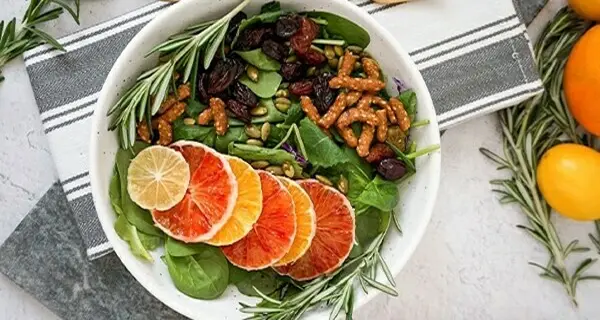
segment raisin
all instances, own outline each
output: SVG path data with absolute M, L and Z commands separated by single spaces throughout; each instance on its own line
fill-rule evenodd
M 294 51 L 301 55 L 309 51 L 313 41 L 319 33 L 319 26 L 315 22 L 310 19 L 306 17 L 301 18 L 300 28 L 297 33 L 293 35 L 290 39 L 291 45 Z
M 309 80 L 303 80 L 301 81 L 295 82 L 291 84 L 288 88 L 288 89 L 290 93 L 299 97 L 302 96 L 307 96 L 313 93 L 313 81 Z
M 274 32 L 271 28 L 263 27 L 258 27 L 260 28 L 246 29 L 242 32 L 237 43 L 235 47 L 243 50 L 250 50 L 255 49 L 261 47 L 262 43 L 267 39 L 272 36 Z
M 227 107 L 234 116 L 238 119 L 245 123 L 250 123 L 251 121 L 251 117 L 248 106 L 247 106 L 240 102 L 233 99 L 229 99 L 227 103 Z
M 377 166 L 377 171 L 384 179 L 392 181 L 397 180 L 403 177 L 406 173 L 406 168 L 403 162 L 397 159 L 393 158 L 389 158 L 381 161 Z
M 238 12 L 232 19 L 229 24 L 225 42 L 227 44 L 231 44 L 237 34 L 240 25 L 243 20 L 247 19 L 247 15 L 243 12 Z
M 299 56 L 306 64 L 310 65 L 314 65 L 314 66 L 322 64 L 327 61 L 327 59 L 325 55 L 315 50 L 311 49 L 304 54 Z
M 257 106 L 259 102 L 258 98 L 248 87 L 244 85 L 239 82 L 235 82 L 233 89 L 233 95 L 234 99 L 243 104 L 249 107 L 253 107 Z
M 209 102 L 210 97 L 207 91 L 206 84 L 207 86 L 207 73 L 202 72 L 202 74 L 198 76 L 198 85 L 197 83 L 199 98 L 200 102 L 204 104 L 208 104 Z
M 277 36 L 284 39 L 288 39 L 298 31 L 300 27 L 301 23 L 301 19 L 298 15 L 294 14 L 285 15 L 280 17 L 277 21 L 275 27 L 275 32 Z
M 378 163 L 385 159 L 392 158 L 395 156 L 395 152 L 387 145 L 382 143 L 381 143 L 374 144 L 365 160 L 370 163 Z
M 262 45 L 262 51 L 268 56 L 278 61 L 281 61 L 287 56 L 288 50 L 285 46 L 272 40 L 265 40 Z
M 314 103 L 317 108 L 322 115 L 327 112 L 334 101 L 336 96 L 334 90 L 329 87 L 329 81 L 332 77 L 332 74 L 325 73 L 315 78 L 313 82 L 313 86 L 315 95 Z
M 207 84 L 207 90 L 208 94 L 213 95 L 223 92 L 243 73 L 244 67 L 242 63 L 238 60 L 233 58 L 228 58 L 230 59 L 218 60 L 214 66 L 208 77 Z
M 305 69 L 304 65 L 298 62 L 294 63 L 286 63 L 282 65 L 281 69 L 281 73 L 283 77 L 286 81 L 294 81 L 302 77 L 305 73 Z

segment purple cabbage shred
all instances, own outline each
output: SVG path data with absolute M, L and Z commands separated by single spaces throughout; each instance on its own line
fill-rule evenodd
M 293 155 L 300 166 L 305 167 L 306 167 L 308 163 L 306 159 L 292 146 L 286 142 L 282 145 L 282 149 Z
M 401 80 L 399 78 L 393 77 L 394 83 L 396 84 L 398 92 L 401 93 L 409 89 L 405 83 Z

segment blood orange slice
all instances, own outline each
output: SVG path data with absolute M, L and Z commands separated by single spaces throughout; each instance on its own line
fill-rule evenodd
M 262 193 L 260 176 L 249 164 L 239 158 L 233 157 L 225 156 L 229 163 L 236 178 L 239 187 L 237 200 L 231 217 L 224 226 L 214 237 L 205 243 L 215 246 L 221 246 L 230 245 L 238 241 L 244 237 L 251 231 L 253 226 L 257 221 L 262 211 Z
M 170 146 L 182 154 L 189 166 L 191 176 L 188 189 L 182 201 L 172 208 L 165 211 L 153 210 L 152 215 L 157 226 L 174 239 L 190 243 L 205 241 L 212 238 L 224 225 L 232 215 L 234 206 L 238 195 L 238 186 L 230 165 L 224 157 L 215 151 L 199 143 L 184 141 L 180 141 Z
M 289 250 L 293 242 L 296 231 L 296 221 L 292 196 L 278 179 L 271 174 L 264 171 L 258 171 L 261 181 L 263 210 L 257 222 L 252 229 L 244 238 L 230 246 L 222 247 L 222 251 L 231 263 L 245 270 L 257 270 L 269 267 L 281 259 Z
M 309 195 L 307 193 L 299 184 L 288 178 L 279 177 L 280 180 L 291 194 L 294 203 L 297 229 L 293 244 L 287 254 L 273 266 L 280 266 L 289 264 L 297 260 L 304 255 L 310 246 L 316 230 L 316 216 L 312 202 Z
M 287 275 L 296 280 L 302 281 L 309 280 L 334 271 L 342 265 L 349 255 L 353 245 L 355 230 L 354 212 L 349 202 L 343 194 L 333 188 L 326 186 L 315 180 L 305 180 L 298 182 L 309 195 L 313 203 L 316 214 L 317 222 L 316 233 L 308 250 L 302 257 L 292 264 L 275 268 L 279 273 Z

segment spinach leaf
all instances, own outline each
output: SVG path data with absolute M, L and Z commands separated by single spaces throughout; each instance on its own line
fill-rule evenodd
M 292 101 L 292 105 L 291 106 L 287 112 L 284 123 L 286 125 L 290 125 L 299 122 L 304 116 L 304 112 L 301 108 L 300 103 L 297 101 Z
M 337 36 L 345 40 L 350 45 L 354 45 L 365 48 L 370 44 L 370 35 L 366 30 L 357 24 L 341 16 L 328 12 L 307 12 L 308 17 L 325 19 L 328 23 L 325 29 L 328 34 Z
M 300 123 L 299 131 L 305 147 L 309 162 L 314 166 L 318 166 L 324 168 L 329 168 L 339 164 L 345 163 L 349 162 L 346 156 L 334 141 L 321 131 L 321 129 L 309 119 L 305 117 Z
M 227 132 L 224 136 L 217 136 L 215 142 L 214 146 L 217 151 L 223 153 L 228 153 L 228 147 L 231 143 L 235 142 L 239 142 L 243 143 L 248 140 L 248 136 L 246 135 L 244 127 L 230 127 Z
M 387 228 L 387 224 L 390 218 L 390 212 L 381 211 L 374 208 L 370 208 L 363 214 L 356 217 L 356 232 L 355 230 L 357 244 L 353 248 L 353 254 L 358 255 L 364 252 L 364 249 L 369 246 L 374 239 L 380 234 L 386 232 Z
M 150 144 L 144 142 L 138 141 L 136 141 L 131 149 L 132 154 L 132 158 L 136 156 L 138 154 L 143 150 L 151 146 Z
M 382 179 L 380 176 L 376 176 L 375 179 L 368 183 L 361 194 L 357 197 L 356 201 L 376 208 L 382 211 L 391 211 L 395 208 L 399 201 L 398 196 L 399 196 L 398 187 L 396 183 Z
M 196 119 L 203 110 L 207 108 L 207 106 L 203 104 L 198 101 L 190 99 L 189 101 L 188 99 L 188 103 L 185 110 L 187 116 Z M 191 90 L 195 90 L 195 87 L 194 89 Z
M 281 69 L 281 64 L 276 60 L 266 55 L 266 54 L 259 48 L 251 51 L 235 51 L 242 59 L 261 70 L 270 71 L 277 71 Z
M 253 124 L 261 124 L 267 122 L 271 123 L 275 123 L 284 122 L 286 115 L 278 110 L 277 110 L 272 99 L 261 99 L 260 105 L 267 108 L 267 113 L 263 116 L 253 118 L 252 121 Z M 236 119 L 229 118 L 229 123 L 230 127 L 237 127 L 244 126 L 246 124 Z
M 211 248 L 207 245 L 202 243 L 188 244 L 174 239 L 168 236 L 165 245 L 165 250 L 167 254 L 173 257 L 184 257 L 199 254 L 208 248 Z
M 211 300 L 220 297 L 226 289 L 229 281 L 229 272 L 228 263 L 221 251 L 217 248 L 206 246 L 205 250 L 197 254 L 183 257 L 174 257 L 168 254 L 163 257 L 163 260 L 166 264 L 170 275 L 176 288 L 183 293 L 194 298 L 206 300 Z
M 282 76 L 278 72 L 274 71 L 267 71 L 259 70 L 259 78 L 257 82 L 252 81 L 249 77 L 245 74 L 241 77 L 239 81 L 243 84 L 249 88 L 258 96 L 263 99 L 272 98 L 275 94 L 279 87 L 282 81 Z
M 228 150 L 228 155 L 236 156 L 250 162 L 253 161 L 267 161 L 271 164 L 276 165 L 281 165 L 285 162 L 289 162 L 293 166 L 295 171 L 298 175 L 302 173 L 302 167 L 298 164 L 293 155 L 284 150 L 276 149 L 270 149 L 256 146 L 240 144 L 230 144 Z
M 138 232 L 138 236 L 144 248 L 151 251 L 156 249 L 161 245 L 163 237 L 156 236 L 152 235 L 148 235 L 142 232 Z
M 271 269 L 249 272 L 241 269 L 234 266 L 230 265 L 230 278 L 229 276 L 230 283 L 236 286 L 239 292 L 247 296 L 260 297 L 253 288 L 254 286 L 263 293 L 269 295 L 280 287 L 283 283 L 280 276 Z
M 413 90 L 409 89 L 401 93 L 398 97 L 399 100 L 403 103 L 404 107 L 408 114 L 411 120 L 411 122 L 413 121 L 416 115 L 417 109 L 417 98 L 416 94 Z
M 370 180 L 373 178 L 373 169 L 369 163 L 365 159 L 360 157 L 356 151 L 356 149 L 348 147 L 349 146 L 344 146 L 342 150 L 349 162 L 345 165 L 348 171 L 353 170 L 359 170 L 361 174 L 365 177 Z
M 261 7 L 261 14 L 264 13 L 281 11 L 281 6 L 279 1 L 273 1 L 265 4 Z
M 109 194 L 111 205 L 113 209 L 118 216 L 123 214 L 121 203 L 121 189 L 120 180 L 117 168 L 116 169 L 116 165 L 111 180 L 109 188 Z
M 130 249 L 135 256 L 142 258 L 149 261 L 153 261 L 153 259 L 149 252 L 147 251 L 145 246 L 140 237 L 141 234 L 137 232 L 139 231 L 121 214 L 117 219 L 114 225 L 114 229 L 121 239 L 125 241 L 129 244 Z
M 238 29 L 235 37 L 231 45 L 231 48 L 235 48 L 235 44 L 236 44 L 242 31 L 257 24 L 264 23 L 272 23 L 276 22 L 279 17 L 283 14 L 283 11 L 275 11 L 273 12 L 267 12 L 256 15 L 248 19 L 243 20 L 240 25 Z
M 177 119 L 173 124 L 173 129 L 174 141 L 185 140 L 191 140 L 201 142 L 203 142 L 208 139 L 211 133 L 215 131 L 214 127 L 194 125 L 185 125 L 182 119 Z

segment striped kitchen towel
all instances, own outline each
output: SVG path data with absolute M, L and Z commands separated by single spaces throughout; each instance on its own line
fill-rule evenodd
M 472 118 L 513 105 L 543 90 L 535 68 L 525 27 L 520 21 L 510 0 L 419 0 L 400 5 L 379 5 L 367 0 L 350 0 L 371 14 L 394 34 L 419 67 L 432 94 L 441 128 L 447 128 Z M 156 2 L 112 20 L 60 39 L 60 43 L 68 50 L 64 53 L 42 45 L 25 53 L 25 60 L 43 123 L 61 182 L 87 247 L 88 256 L 92 259 L 108 253 L 111 249 L 97 219 L 90 192 L 90 179 L 88 171 L 88 144 L 91 119 L 95 103 L 104 80 L 118 56 L 130 40 L 144 25 L 169 5 L 163 2 Z

